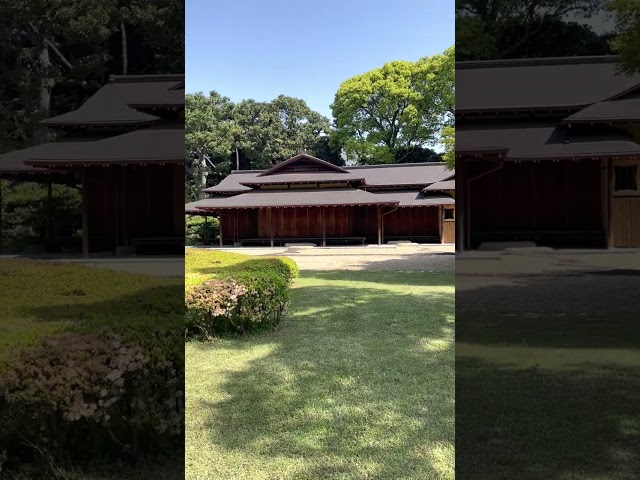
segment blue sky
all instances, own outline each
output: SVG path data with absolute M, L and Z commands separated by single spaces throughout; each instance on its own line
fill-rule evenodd
M 341 82 L 355 75 L 371 70 L 393 60 L 414 60 L 442 52 L 455 43 L 454 0 L 331 0 L 325 1 L 303 0 L 235 0 L 228 1 L 186 0 L 186 92 L 215 90 L 235 101 L 250 98 L 260 101 L 268 101 L 281 94 L 303 99 L 313 109 L 331 118 L 330 105 Z

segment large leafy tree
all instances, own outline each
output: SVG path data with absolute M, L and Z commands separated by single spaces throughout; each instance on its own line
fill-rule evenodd
M 211 91 L 208 96 L 200 92 L 193 94 L 187 94 L 185 98 L 185 135 L 187 188 L 189 192 L 187 196 L 202 197 L 200 190 L 207 186 L 207 176 L 211 173 L 222 175 L 228 173 L 230 167 L 228 158 L 234 147 L 237 131 L 233 116 L 234 106 L 230 99 L 221 95 L 215 91 Z
M 402 61 L 390 62 L 379 68 L 351 78 L 341 84 L 332 105 L 335 124 L 335 136 L 343 146 L 347 157 L 360 163 L 390 163 L 406 161 L 414 150 L 435 145 L 438 141 L 439 133 L 443 126 L 453 121 L 454 101 L 455 52 L 453 46 L 442 54 L 423 58 L 416 62 Z
M 252 168 L 257 169 L 268 168 L 274 164 L 293 156 L 303 150 L 313 154 L 329 147 L 320 137 L 330 131 L 330 124 L 327 118 L 309 108 L 303 100 L 281 95 L 270 102 L 259 102 L 252 100 L 241 101 L 234 110 L 234 118 L 238 128 L 237 135 L 237 145 L 249 160 Z
M 640 72 L 640 0 L 610 0 L 607 5 L 607 9 L 615 15 L 616 21 L 616 34 L 611 43 L 613 50 L 621 56 L 623 70 L 628 74 Z
M 604 0 L 456 0 L 456 41 L 458 60 L 478 60 L 541 56 L 575 55 L 601 53 L 608 53 L 606 41 L 594 34 L 589 27 L 568 21 L 569 18 L 587 18 L 602 9 Z M 584 52 L 587 46 L 595 50 Z M 557 53 L 560 48 L 567 52 Z

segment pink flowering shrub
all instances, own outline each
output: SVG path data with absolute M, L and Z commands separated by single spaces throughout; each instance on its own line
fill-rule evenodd
M 242 334 L 263 328 L 275 327 L 280 321 L 289 301 L 289 287 L 294 278 L 298 276 L 298 267 L 291 259 L 251 259 L 231 268 L 220 268 L 218 275 L 222 277 L 206 281 L 187 290 L 185 297 L 187 335 L 201 335 L 207 338 L 224 334 Z
M 2 374 L 0 395 L 8 405 L 10 411 L 25 413 L 18 424 L 29 427 L 19 435 L 40 451 L 47 451 L 51 457 L 61 458 L 72 452 L 77 456 L 94 441 L 104 444 L 118 455 L 125 453 L 136 458 L 141 452 L 143 443 L 153 444 L 163 437 L 179 438 L 183 431 L 184 405 L 182 388 L 184 367 L 181 359 L 158 354 L 135 343 L 129 342 L 112 333 L 90 335 L 68 334 L 50 339 L 39 345 L 25 350 L 14 366 Z

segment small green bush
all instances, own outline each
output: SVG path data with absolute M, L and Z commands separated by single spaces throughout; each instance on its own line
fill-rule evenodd
M 189 245 L 193 245 L 199 242 L 203 242 L 218 239 L 219 231 L 219 219 L 216 217 L 209 217 L 205 220 L 205 216 L 185 215 L 186 235 L 186 243 Z
M 187 254 L 187 277 L 192 270 L 196 279 L 201 280 L 205 275 L 205 280 L 197 282 L 187 280 L 187 290 L 185 295 L 187 331 L 188 336 L 200 334 L 207 338 L 224 334 L 242 334 L 265 328 L 273 328 L 278 325 L 289 302 L 289 286 L 299 274 L 299 269 L 293 260 L 286 258 L 254 258 L 243 255 L 201 251 Z

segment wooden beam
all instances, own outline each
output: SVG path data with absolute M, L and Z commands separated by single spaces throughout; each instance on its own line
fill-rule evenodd
M 607 234 L 607 248 L 613 248 L 615 244 L 614 231 L 612 223 L 613 215 L 613 201 L 612 199 L 615 186 L 614 183 L 615 182 L 614 175 L 613 166 L 611 161 L 607 161 L 607 182 L 608 186 L 607 191 L 607 199 L 606 203 L 607 211 L 607 225 L 608 229 Z
M 438 225 L 439 223 L 439 232 L 440 240 L 441 244 L 444 243 L 443 234 L 443 206 L 439 204 L 438 208 L 438 212 L 439 220 Z
M 272 213 L 272 209 L 270 208 L 268 209 L 269 213 L 269 221 L 270 241 L 270 246 L 273 247 L 274 247 L 274 243 L 273 226 Z
M 222 247 L 223 247 L 223 216 L 222 212 L 220 212 L 219 217 L 219 246 Z
M 52 182 L 49 178 L 47 185 L 47 211 L 46 238 L 49 244 L 52 240 L 53 233 L 52 229 L 53 211 L 52 188 Z
M 81 183 L 82 187 L 81 193 L 82 213 L 82 254 L 86 259 L 89 255 L 89 240 L 88 229 L 89 223 L 88 212 L 87 197 L 88 199 L 87 191 L 86 170 L 83 170 L 82 175 L 82 179 Z
M 324 207 L 320 207 L 321 213 L 322 237 L 322 246 L 326 248 L 326 226 L 324 212 L 325 208 Z
M 3 209 L 2 188 L 2 178 L 0 178 L 0 253 L 4 252 L 3 251 L 4 238 L 3 237 L 3 218 L 2 213 Z
M 382 217 L 381 212 L 381 208 L 379 205 L 377 208 L 377 215 L 378 235 L 378 245 L 382 245 L 382 238 L 381 221 Z

